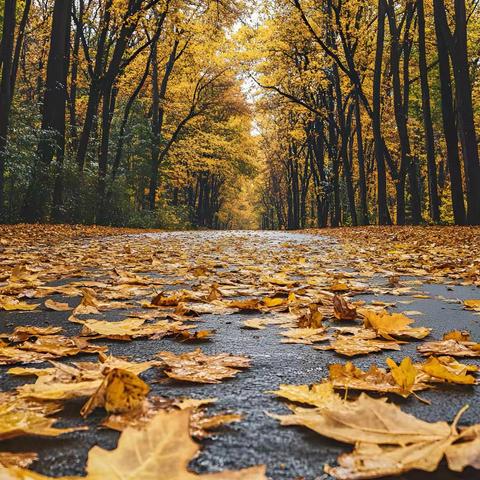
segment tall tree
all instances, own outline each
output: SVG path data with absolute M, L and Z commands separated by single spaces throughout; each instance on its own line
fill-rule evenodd
M 375 154 L 377 169 L 377 191 L 378 223 L 382 225 L 392 224 L 387 204 L 387 188 L 385 164 L 384 149 L 381 130 L 381 84 L 385 31 L 386 4 L 384 0 L 378 0 L 378 7 L 376 46 L 373 86 L 372 115 L 373 113 L 373 128 L 375 140 Z
M 24 218 L 29 221 L 37 221 L 45 218 L 48 199 L 49 171 L 51 163 L 55 158 L 52 217 L 59 220 L 62 200 L 62 173 L 65 148 L 65 114 L 67 93 L 67 78 L 69 62 L 71 10 L 72 6 L 72 0 L 56 0 L 53 9 L 52 22 L 44 98 L 42 109 L 42 132 L 38 147 L 38 156 L 33 174 L 26 196 L 23 212 Z
M 430 98 L 430 89 L 428 79 L 428 72 L 426 48 L 425 37 L 425 12 L 423 0 L 417 0 L 418 36 L 419 66 L 421 86 L 423 122 L 425 133 L 425 148 L 427 160 L 429 203 L 430 216 L 433 222 L 438 223 L 440 220 L 440 204 L 438 192 L 437 173 L 437 169 L 435 157 L 435 144 L 431 109 Z
M 448 22 L 444 0 L 434 0 L 436 23 L 441 31 L 451 58 L 455 82 L 455 93 L 458 123 L 458 130 L 462 148 L 466 185 L 467 211 L 467 223 L 472 224 L 480 224 L 480 165 L 474 119 L 471 82 L 469 71 L 467 40 L 467 18 L 465 4 L 465 0 L 454 0 L 454 13 L 455 31 L 451 32 Z
M 16 10 L 16 0 L 4 0 L 3 22 L 2 37 L 0 47 L 0 65 L 1 69 L 0 88 L 0 220 L 5 216 L 4 211 L 4 198 L 5 166 L 7 142 L 12 96 L 12 68 L 14 41 Z

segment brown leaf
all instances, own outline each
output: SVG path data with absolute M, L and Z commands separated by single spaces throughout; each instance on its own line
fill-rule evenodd
M 27 340 L 31 337 L 34 337 L 46 335 L 54 335 L 59 333 L 62 331 L 62 327 L 55 327 L 51 326 L 47 327 L 20 326 L 15 328 L 12 334 L 8 335 L 8 339 L 12 342 L 22 342 Z
M 0 452 L 0 466 L 7 467 L 19 467 L 23 468 L 27 467 L 32 463 L 38 459 L 38 455 L 33 452 L 22 453 L 18 452 Z
M 24 435 L 53 436 L 58 436 L 64 433 L 76 431 L 84 428 L 69 428 L 59 429 L 52 427 L 56 420 L 52 418 L 46 418 L 62 409 L 58 404 L 37 402 L 26 400 L 9 393 L 0 393 L 0 440 L 3 440 Z
M 413 328 L 409 326 L 415 322 L 404 315 L 396 313 L 390 314 L 384 311 L 379 313 L 372 310 L 362 309 L 360 312 L 364 319 L 365 327 L 373 329 L 375 331 L 381 336 L 389 340 L 394 340 L 394 337 L 409 337 L 419 339 L 421 339 L 429 335 L 431 328 L 421 327 Z
M 120 368 L 114 368 L 108 372 L 103 381 L 94 394 L 89 399 L 82 408 L 80 413 L 84 417 L 88 416 L 93 410 L 99 407 L 104 407 L 107 412 L 112 413 L 121 413 L 130 411 L 139 408 L 143 403 L 150 390 L 149 386 L 134 373 Z
M 126 428 L 120 436 L 117 448 L 113 450 L 105 450 L 96 446 L 89 451 L 85 477 L 63 477 L 63 480 L 94 480 L 115 478 L 119 480 L 127 480 L 133 477 L 144 480 L 156 480 L 160 479 L 177 480 L 194 480 L 198 479 L 213 480 L 267 480 L 264 466 L 253 467 L 237 471 L 225 471 L 217 473 L 199 475 L 188 471 L 188 464 L 197 455 L 199 448 L 192 440 L 189 434 L 189 423 L 190 413 L 187 409 L 169 412 L 160 412 L 143 428 L 138 429 L 131 427 Z M 8 479 L 28 479 L 45 480 L 49 478 L 38 474 L 17 468 L 8 470 L 3 468 L 0 472 L 0 477 Z
M 418 346 L 417 349 L 422 355 L 445 355 L 457 357 L 480 357 L 480 344 L 474 342 L 462 341 L 458 341 L 453 339 L 447 340 L 426 342 Z
M 164 373 L 171 378 L 184 381 L 203 383 L 219 383 L 223 379 L 233 377 L 243 369 L 250 367 L 250 361 L 247 357 L 241 356 L 236 356 L 224 353 L 210 356 L 203 353 L 199 348 L 190 352 L 177 355 L 173 353 L 165 351 L 159 353 L 158 356 L 162 359 L 166 366 Z
M 350 307 L 346 301 L 343 297 L 339 295 L 335 295 L 333 299 L 334 311 L 334 317 L 338 320 L 343 320 L 352 321 L 356 319 L 357 313 L 355 308 Z
M 326 332 L 325 328 L 293 328 L 288 330 L 280 332 L 280 336 L 287 337 L 281 340 L 281 343 L 290 343 L 310 345 L 319 342 L 325 341 L 331 338 Z
M 44 304 L 47 309 L 57 311 L 68 311 L 72 309 L 72 307 L 70 307 L 68 303 L 65 303 L 57 302 L 51 299 L 47 299 Z
M 400 350 L 400 344 L 394 341 L 381 340 L 374 338 L 365 338 L 363 334 L 353 335 L 354 336 L 339 335 L 327 346 L 316 346 L 315 349 L 320 350 L 334 350 L 335 352 L 349 357 L 359 355 L 363 355 L 384 350 Z

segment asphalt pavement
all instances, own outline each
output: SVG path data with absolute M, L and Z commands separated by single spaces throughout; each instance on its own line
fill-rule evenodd
M 255 331 L 241 328 L 249 314 L 203 315 L 201 327 L 217 330 L 213 340 L 200 344 L 206 354 L 225 352 L 250 356 L 253 365 L 232 379 L 213 385 L 198 385 L 162 379 L 157 369 L 151 369 L 141 376 L 151 385 L 153 394 L 170 397 L 219 398 L 209 412 L 228 411 L 243 414 L 243 421 L 222 428 L 209 439 L 202 441 L 202 452 L 191 464 L 191 469 L 199 473 L 241 468 L 266 463 L 269 478 L 276 480 L 299 479 L 311 480 L 328 478 L 323 472 L 324 463 L 335 464 L 338 455 L 351 450 L 351 446 L 332 441 L 302 427 L 284 427 L 265 413 L 286 414 L 288 410 L 284 402 L 268 392 L 277 389 L 280 384 L 312 384 L 328 376 L 328 365 L 344 360 L 333 352 L 313 350 L 309 345 L 281 344 L 277 326 Z M 98 409 L 85 421 L 91 428 L 56 438 L 20 437 L 0 443 L 3 451 L 37 451 L 40 459 L 30 468 L 43 474 L 54 476 L 83 475 L 88 450 L 96 444 L 108 449 L 116 447 L 118 433 L 96 427 L 105 415 Z M 423 314 L 415 317 L 417 326 L 433 327 L 432 338 L 440 338 L 444 332 L 455 329 L 469 330 L 474 338 L 480 338 L 480 316 L 465 310 L 454 300 L 480 297 L 480 291 L 473 287 L 429 284 L 417 288 L 427 294 L 429 298 L 400 297 L 413 302 L 408 304 L 397 304 L 396 311 L 418 311 Z M 471 405 L 462 418 L 461 426 L 480 422 L 480 387 L 449 386 L 441 389 L 422 392 L 422 397 L 430 401 L 430 406 L 412 397 L 407 400 L 394 399 L 403 409 L 427 421 L 452 420 L 464 404 Z M 98 341 L 108 346 L 112 354 L 138 361 L 149 360 L 161 349 L 179 353 L 193 350 L 197 346 L 166 338 L 159 340 L 136 340 L 128 342 Z M 63 327 L 67 335 L 79 334 L 80 326 L 67 321 L 69 312 L 38 311 L 34 312 L 0 312 L 1 331 L 10 331 L 17 325 L 32 325 L 37 326 L 58 325 Z M 408 355 L 420 360 L 416 352 L 417 342 L 408 342 L 400 351 L 375 354 L 354 358 L 355 365 L 366 369 L 372 363 L 383 365 L 387 355 L 398 361 Z M 282 247 L 283 241 L 316 242 L 321 250 L 323 237 L 269 231 L 265 238 L 274 250 Z M 453 474 L 443 467 L 435 473 L 415 472 L 401 477 L 405 479 L 480 479 L 480 472 L 471 469 L 461 474 Z M 71 426 L 83 424 L 78 415 L 83 400 L 67 402 L 57 426 Z M 5 373 L 8 367 L 1 367 L 1 390 L 10 390 L 28 381 L 25 377 L 11 377 Z M 361 295 L 356 298 L 397 302 L 399 297 L 391 295 Z M 71 360 L 92 360 L 92 355 L 82 355 Z M 71 305 L 78 303 L 78 299 L 68 299 Z M 376 278 L 380 285 L 386 279 Z M 66 300 L 55 295 L 54 300 Z M 114 312 L 108 318 L 116 319 Z

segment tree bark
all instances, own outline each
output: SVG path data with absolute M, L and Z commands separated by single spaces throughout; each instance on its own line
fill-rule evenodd
M 373 87 L 372 117 L 373 121 L 373 131 L 375 146 L 375 154 L 377 169 L 377 191 L 378 225 L 387 225 L 391 224 L 387 203 L 386 176 L 384 153 L 384 144 L 381 131 L 381 87 L 382 65 L 384 45 L 386 8 L 385 0 L 378 0 L 377 34 Z
M 434 15 L 438 57 L 441 94 L 442 117 L 444 134 L 447 150 L 447 162 L 450 178 L 452 205 L 454 220 L 457 225 L 464 225 L 466 222 L 466 216 L 461 168 L 459 155 L 457 129 L 455 119 L 450 71 L 450 62 L 448 54 L 448 50 L 446 34 L 442 17 L 442 10 L 444 7 L 442 0 L 434 0 Z
M 156 203 L 156 194 L 158 187 L 158 179 L 160 163 L 160 154 L 162 139 L 162 133 L 165 113 L 164 106 L 168 85 L 177 58 L 177 53 L 179 41 L 175 40 L 165 68 L 165 72 L 162 79 L 161 83 L 159 83 L 157 51 L 157 41 L 152 42 L 152 139 L 151 158 L 150 179 L 148 197 L 150 210 L 154 211 Z
M 12 59 L 14 44 L 15 21 L 16 5 L 16 0 L 5 0 L 4 5 L 2 39 L 1 43 L 0 58 L 2 69 L 2 75 L 0 81 L 0 220 L 5 216 L 4 207 L 5 173 L 5 163 L 7 151 L 7 141 L 12 95 Z
M 458 124 L 463 153 L 467 192 L 467 220 L 469 224 L 480 225 L 480 164 L 478 152 L 477 138 L 475 130 L 471 83 L 470 79 L 467 46 L 467 25 L 465 6 L 465 0 L 455 0 L 455 25 L 454 46 L 451 53 L 456 89 L 455 87 L 458 116 Z
M 367 187 L 365 173 L 365 162 L 362 129 L 360 106 L 360 100 L 357 92 L 355 96 L 355 116 L 356 130 L 357 150 L 357 154 L 359 174 L 360 205 L 360 225 L 368 225 L 369 223 L 368 201 L 367 194 Z
M 430 100 L 430 89 L 428 81 L 428 72 L 425 39 L 425 23 L 424 0 L 417 0 L 418 38 L 420 79 L 421 83 L 423 120 L 425 132 L 425 148 L 427 160 L 429 204 L 430 217 L 434 223 L 440 222 L 440 202 L 438 193 L 437 170 L 435 155 L 435 145 L 432 118 Z
M 35 163 L 33 177 L 30 182 L 23 208 L 23 217 L 28 221 L 38 221 L 44 219 L 49 198 L 49 170 L 52 160 L 56 159 L 55 180 L 62 174 L 65 144 L 65 126 L 66 86 L 68 66 L 69 38 L 69 32 L 71 16 L 71 0 L 56 0 L 54 5 L 53 14 L 44 98 L 42 109 L 42 136 L 38 145 L 38 157 Z M 61 200 L 61 193 L 57 190 L 53 210 L 54 216 L 58 216 Z

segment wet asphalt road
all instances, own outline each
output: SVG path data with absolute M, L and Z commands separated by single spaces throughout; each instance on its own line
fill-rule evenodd
M 191 464 L 192 470 L 202 473 L 266 464 L 269 478 L 276 480 L 311 479 L 328 479 L 323 473 L 323 464 L 335 464 L 337 455 L 351 450 L 351 446 L 331 441 L 302 427 L 281 427 L 277 421 L 267 416 L 265 412 L 288 413 L 285 403 L 266 392 L 276 389 L 281 383 L 306 384 L 313 383 L 328 375 L 328 365 L 344 360 L 334 353 L 313 350 L 311 346 L 281 344 L 277 326 L 257 331 L 242 329 L 242 323 L 249 315 L 239 314 L 226 316 L 204 315 L 201 328 L 213 328 L 217 332 L 212 341 L 199 344 L 206 354 L 225 352 L 248 355 L 252 360 L 252 366 L 233 379 L 214 385 L 198 385 L 165 380 L 157 369 L 151 369 L 141 376 L 152 386 L 152 394 L 173 397 L 184 396 L 198 398 L 217 397 L 218 401 L 208 412 L 225 411 L 242 413 L 244 417 L 241 422 L 224 427 L 210 439 L 202 441 L 202 452 Z M 32 465 L 32 469 L 44 474 L 55 476 L 83 474 L 88 450 L 96 444 L 106 448 L 115 448 L 119 434 L 109 430 L 97 428 L 104 415 L 98 410 L 85 421 L 91 428 L 85 431 L 68 434 L 57 439 L 22 437 L 2 442 L 0 448 L 7 451 L 35 451 L 39 453 L 40 460 Z M 480 317 L 462 309 L 462 305 L 434 299 L 439 295 L 451 299 L 480 298 L 480 291 L 472 287 L 448 286 L 425 284 L 418 288 L 432 297 L 427 299 L 401 298 L 414 301 L 407 305 L 397 304 L 395 311 L 418 310 L 425 315 L 414 317 L 418 326 L 433 327 L 431 338 L 440 338 L 444 332 L 455 329 L 465 329 L 471 332 L 474 339 L 480 338 Z M 395 401 L 406 411 L 428 421 L 451 420 L 463 405 L 469 404 L 470 408 L 462 418 L 461 424 L 480 423 L 480 387 L 450 387 L 422 393 L 422 397 L 431 401 L 431 406 L 424 404 L 413 398 L 403 401 L 395 396 Z M 125 356 L 132 360 L 140 361 L 152 358 L 159 350 L 168 350 L 179 353 L 192 350 L 196 346 L 169 339 L 156 340 L 136 340 L 129 342 L 98 342 L 108 344 L 111 354 Z M 10 331 L 17 325 L 61 325 L 67 335 L 79 334 L 80 326 L 67 321 L 69 312 L 42 312 L 10 313 L 0 312 L 1 331 Z M 443 468 L 435 473 L 418 472 L 405 475 L 403 479 L 480 479 L 480 472 L 473 470 L 454 475 Z M 81 424 L 78 413 L 84 400 L 67 403 L 58 426 L 71 426 Z M 320 242 L 319 249 L 323 239 L 317 236 L 278 233 L 268 233 L 276 240 L 276 249 L 286 238 L 303 242 Z M 365 369 L 374 362 L 382 366 L 387 355 L 379 353 L 355 358 L 354 364 Z M 403 345 L 401 352 L 387 352 L 396 362 L 408 355 L 420 360 L 416 353 L 416 341 Z M 1 390 L 9 390 L 25 382 L 25 378 L 12 378 L 5 374 L 7 367 L 1 367 Z M 358 297 L 368 301 L 372 299 L 397 302 L 400 297 L 363 295 Z M 77 356 L 73 360 L 92 360 L 92 355 Z M 76 305 L 78 300 L 69 299 L 70 305 Z

